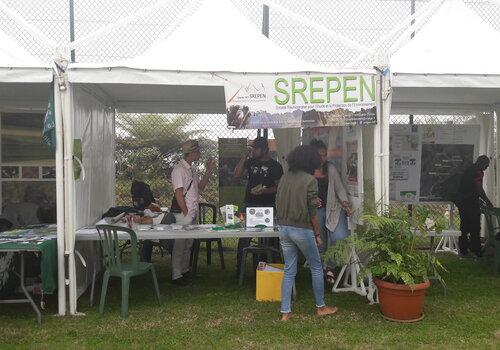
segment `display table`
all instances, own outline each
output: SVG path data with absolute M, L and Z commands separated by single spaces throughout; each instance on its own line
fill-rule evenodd
M 461 234 L 461 231 L 457 230 L 444 230 L 440 233 L 433 231 L 429 231 L 425 236 L 429 237 L 431 241 L 430 250 L 436 253 L 443 252 L 451 252 L 458 255 L 458 238 Z M 437 237 L 439 241 L 435 249 L 434 247 L 434 242 Z
M 25 252 L 34 252 L 41 253 L 41 269 L 42 291 L 49 294 L 54 292 L 57 286 L 57 243 L 55 235 L 47 232 L 38 232 L 35 230 L 16 230 L 0 234 L 0 252 L 3 253 L 11 252 L 19 254 L 20 264 L 19 272 L 14 272 L 20 277 L 20 286 L 25 298 L 21 299 L 0 300 L 0 303 L 16 304 L 19 303 L 29 303 L 32 307 L 37 315 L 37 320 L 40 325 L 41 321 L 41 312 L 26 288 L 25 281 Z
M 279 237 L 279 232 L 272 230 L 258 230 L 236 229 L 214 230 L 210 228 L 203 228 L 203 226 L 194 225 L 190 228 L 173 229 L 171 225 L 138 225 L 134 229 L 138 240 L 181 239 L 199 239 L 222 238 L 268 238 Z M 76 231 L 76 240 L 100 240 L 99 235 L 96 228 L 85 228 Z M 125 234 L 117 238 L 127 240 L 128 235 Z

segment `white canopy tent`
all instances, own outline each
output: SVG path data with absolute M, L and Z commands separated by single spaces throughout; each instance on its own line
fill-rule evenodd
M 45 112 L 52 89 L 53 71 L 50 65 L 44 64 L 35 57 L 31 55 L 19 44 L 0 30 L 0 112 L 24 112 L 28 111 Z M 64 225 L 59 225 L 57 230 L 58 262 L 58 313 L 63 316 L 66 312 L 64 249 Z M 64 224 L 63 170 L 62 163 L 62 148 L 60 142 L 56 148 L 56 163 L 57 221 Z M 62 125 L 56 120 L 56 130 L 61 136 Z
M 249 19 L 239 12 L 229 0 L 204 0 L 195 12 L 179 25 L 175 22 L 169 36 L 136 58 L 109 64 L 69 64 L 65 77 L 65 89 L 59 91 L 64 108 L 63 113 L 65 120 L 71 115 L 71 123 L 78 123 L 86 112 L 79 108 L 82 92 L 94 101 L 87 107 L 98 114 L 98 109 L 106 109 L 105 118 L 113 119 L 114 113 L 108 106 L 125 113 L 206 113 L 221 114 L 226 113 L 224 82 L 228 77 L 250 73 L 269 75 L 280 73 L 342 73 L 346 72 L 376 74 L 375 69 L 342 71 L 316 66 L 295 57 L 259 33 Z M 71 186 L 66 198 L 67 207 L 70 213 L 67 217 L 69 230 L 66 231 L 67 249 L 74 249 L 74 230 L 91 223 L 104 208 L 99 206 L 83 220 L 76 221 L 76 212 L 80 213 L 82 203 L 94 203 L 87 198 L 89 191 L 79 189 L 80 180 L 76 180 L 76 186 Z M 381 159 L 384 154 L 388 157 L 388 150 L 382 153 L 382 124 L 388 126 L 388 108 L 377 107 L 385 113 L 378 118 L 385 122 L 375 125 L 374 138 L 379 147 L 374 147 L 375 164 L 373 174 L 379 196 L 384 192 L 388 193 L 388 161 L 387 172 L 382 172 Z M 75 263 L 70 261 L 70 313 L 76 313 Z M 71 127 L 65 130 L 65 146 L 69 148 L 65 158 L 70 160 L 75 132 Z M 114 187 L 114 168 L 113 173 L 107 172 L 89 185 L 91 189 L 103 182 Z M 111 203 L 115 194 L 110 191 L 94 193 L 99 203 Z M 89 158 L 84 166 L 97 172 L 105 169 L 94 164 L 95 158 Z M 113 165 L 113 154 L 100 148 L 107 158 L 102 160 L 106 164 Z M 67 173 L 73 173 L 73 161 L 65 163 Z M 75 260 L 72 252 L 69 258 Z M 87 152 L 83 146 L 84 157 Z
M 493 153 L 494 138 L 493 115 L 496 108 L 498 118 L 500 99 L 500 47 L 500 33 L 487 24 L 476 14 L 466 6 L 462 0 L 445 0 L 439 9 L 408 43 L 397 51 L 390 59 L 393 91 L 392 112 L 396 114 L 432 114 L 436 115 L 457 114 L 468 115 L 472 114 L 481 115 L 489 114 L 490 118 L 476 118 L 482 128 L 480 152 L 489 155 Z M 494 176 L 487 176 L 486 187 L 490 195 L 494 195 Z M 499 163 L 498 148 L 496 154 L 497 168 Z M 497 201 L 500 201 L 500 194 L 497 187 Z M 497 179 L 500 180 L 500 172 L 497 172 Z M 488 172 L 494 172 L 491 166 Z

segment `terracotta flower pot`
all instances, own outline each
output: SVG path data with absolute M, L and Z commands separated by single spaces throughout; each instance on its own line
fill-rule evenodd
M 384 318 L 392 321 L 403 322 L 414 322 L 419 321 L 424 318 L 423 310 L 426 290 L 431 286 L 429 281 L 415 285 L 411 287 L 406 285 L 390 283 L 376 278 L 373 280 L 378 288 L 379 304 L 380 310 Z

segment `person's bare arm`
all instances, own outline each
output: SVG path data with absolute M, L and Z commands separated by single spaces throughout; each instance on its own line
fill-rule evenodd
M 279 181 L 276 181 L 274 186 L 269 187 L 262 189 L 262 191 L 258 194 L 273 194 L 277 192 L 277 188 L 278 188 Z
M 186 216 L 188 215 L 188 210 L 185 199 L 184 194 L 184 187 L 183 189 L 182 187 L 175 190 L 175 196 L 176 198 L 183 215 Z
M 204 190 L 206 187 L 209 181 L 211 173 L 212 173 L 215 165 L 214 161 L 211 159 L 210 159 L 206 162 L 205 167 L 205 173 L 202 178 L 198 185 L 198 188 L 200 192 Z
M 480 198 L 485 202 L 487 206 L 492 207 L 494 206 L 487 196 L 482 185 L 480 184 L 478 184 L 478 190 Z
M 246 174 L 245 167 L 245 163 L 249 156 L 250 155 L 251 149 L 248 149 L 244 155 L 243 154 L 240 160 L 236 166 L 234 172 L 234 177 L 237 178 L 241 178 L 245 176 Z
M 320 235 L 320 227 L 318 218 L 316 215 L 311 218 L 311 225 L 312 225 L 315 238 L 316 242 L 317 245 L 320 246 L 324 243 L 323 242 Z

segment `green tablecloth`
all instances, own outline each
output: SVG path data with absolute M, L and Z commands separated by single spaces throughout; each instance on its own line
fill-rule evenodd
M 0 243 L 0 252 L 5 251 L 32 251 L 41 253 L 41 271 L 42 289 L 44 293 L 51 294 L 56 290 L 57 286 L 57 243 L 56 239 L 45 239 L 41 238 L 37 240 L 31 240 L 24 242 L 12 242 Z

